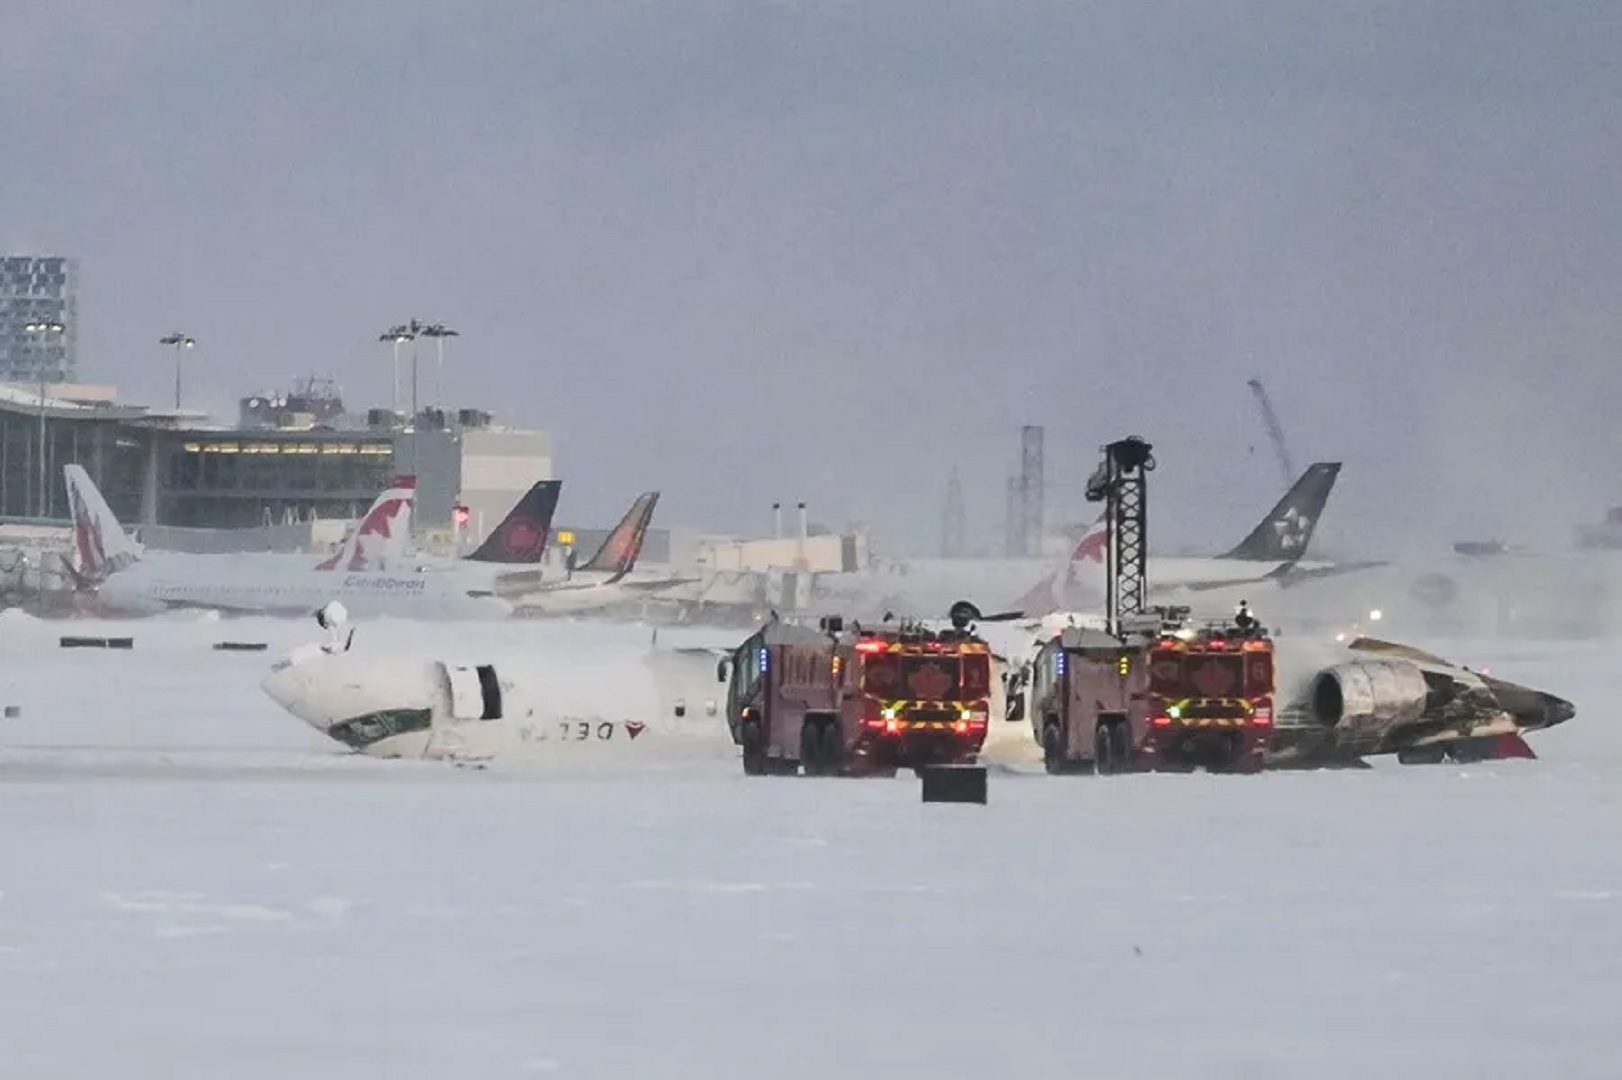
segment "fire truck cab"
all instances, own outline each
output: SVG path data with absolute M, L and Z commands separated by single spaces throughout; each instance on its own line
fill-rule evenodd
M 845 628 L 840 617 L 824 618 L 818 627 L 769 622 L 718 664 L 717 679 L 729 683 L 726 713 L 733 740 L 741 748 L 744 771 L 750 775 L 838 775 L 893 774 L 898 768 L 975 762 L 986 736 L 991 694 L 991 653 L 986 641 L 963 629 L 932 630 L 914 623 Z
M 1118 636 L 1093 628 L 1066 627 L 1043 643 L 1024 675 L 1021 700 L 1008 704 L 1027 713 L 1048 773 L 1212 770 L 1250 773 L 1261 771 L 1273 731 L 1274 645 L 1266 631 L 1247 618 L 1242 625 L 1188 625 L 1184 608 L 1137 616 Z

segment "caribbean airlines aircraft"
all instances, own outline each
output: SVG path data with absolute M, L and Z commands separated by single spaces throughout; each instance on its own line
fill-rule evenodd
M 82 467 L 65 466 L 79 566 L 72 571 L 81 590 L 91 592 L 110 611 L 137 614 L 179 607 L 245 613 L 306 615 L 337 598 L 354 614 L 433 618 L 500 618 L 511 614 L 512 605 L 493 594 L 495 583 L 507 569 L 510 547 L 544 549 L 544 536 L 536 548 L 532 534 L 550 529 L 550 514 L 538 519 L 535 508 L 546 510 L 548 497 L 542 484 L 525 496 L 479 550 L 453 566 L 426 570 L 413 567 L 405 551 L 415 490 L 413 477 L 398 477 L 376 500 L 340 550 L 318 562 L 305 555 L 260 553 L 205 555 L 146 551 L 128 536 Z

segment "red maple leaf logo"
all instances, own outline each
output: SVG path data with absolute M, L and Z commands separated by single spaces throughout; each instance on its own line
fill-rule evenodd
M 1071 556 L 1071 562 L 1086 562 L 1103 563 L 1107 552 L 1108 532 L 1104 529 L 1095 529 L 1085 534 Z
M 1225 697 L 1233 692 L 1237 684 L 1235 675 L 1227 661 L 1213 658 L 1194 664 L 1190 679 L 1191 683 L 1201 696 L 1211 698 Z
M 908 689 L 915 700 L 940 700 L 952 687 L 955 681 L 951 675 L 940 662 L 925 662 L 909 673 L 907 680 Z
M 537 554 L 544 541 L 545 534 L 534 521 L 526 519 L 518 519 L 509 524 L 503 541 L 506 554 L 517 556 Z

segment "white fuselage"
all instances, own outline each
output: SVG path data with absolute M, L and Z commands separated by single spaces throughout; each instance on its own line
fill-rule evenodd
M 658 589 L 630 587 L 625 581 L 609 582 L 606 575 L 595 575 L 576 572 L 573 578 L 547 582 L 528 592 L 506 594 L 519 614 L 548 616 L 577 615 L 606 610 L 639 598 L 658 594 Z
M 816 575 L 811 611 L 873 617 L 887 608 L 901 615 L 929 618 L 942 617 L 954 601 L 968 599 L 987 612 L 1010 610 L 1034 587 L 1058 572 L 1062 583 L 1067 569 L 1075 584 L 1056 600 L 1065 608 L 1102 607 L 1105 591 L 1105 569 L 1101 563 L 1076 563 L 1066 567 L 1051 560 L 1031 559 L 944 560 L 928 559 L 896 564 L 893 570 Z M 1152 594 L 1186 602 L 1185 595 L 1198 595 L 1191 587 L 1261 585 L 1282 563 L 1218 558 L 1151 556 L 1146 570 Z M 1301 562 L 1294 565 L 1303 570 L 1330 564 Z
M 725 686 L 717 682 L 714 657 L 708 654 L 624 649 L 446 657 L 415 651 L 369 653 L 361 649 L 333 654 L 308 646 L 277 666 L 261 683 L 265 692 L 293 715 L 355 750 L 376 757 L 463 760 L 509 759 L 576 766 L 675 764 L 686 762 L 732 763 L 738 756 L 724 717 Z M 481 683 L 479 665 L 493 670 Z
M 340 600 L 353 615 L 451 619 L 503 618 L 511 614 L 512 605 L 492 596 L 469 596 L 469 590 L 488 589 L 494 575 L 464 567 L 406 572 L 319 570 L 312 556 L 267 554 L 197 555 L 147 552 L 133 565 L 109 575 L 97 590 L 101 602 L 114 609 L 149 610 L 165 607 L 201 607 L 233 612 L 307 615 L 332 599 Z

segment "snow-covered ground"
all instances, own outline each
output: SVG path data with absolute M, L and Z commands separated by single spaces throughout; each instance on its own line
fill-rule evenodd
M 110 628 L 0 617 L 0 702 L 22 712 L 0 723 L 0 1059 L 6 1077 L 412 1078 L 419 1077 L 1221 1077 L 1616 1077 L 1622 1054 L 1622 735 L 1607 705 L 1622 689 L 1622 644 L 1414 643 L 1574 699 L 1577 719 L 1531 739 L 1542 761 L 1292 775 L 1077 778 L 994 775 L 988 807 L 920 805 L 916 782 L 747 779 L 728 767 L 681 775 L 568 777 L 349 758 L 265 699 L 256 682 L 279 651 L 316 636 L 309 622 L 156 620 Z M 362 625 L 361 633 L 466 651 L 506 634 L 548 649 L 646 646 L 643 628 L 538 623 L 485 626 Z M 56 649 L 62 633 L 134 633 L 131 653 Z M 212 652 L 224 639 L 271 641 L 268 654 Z

